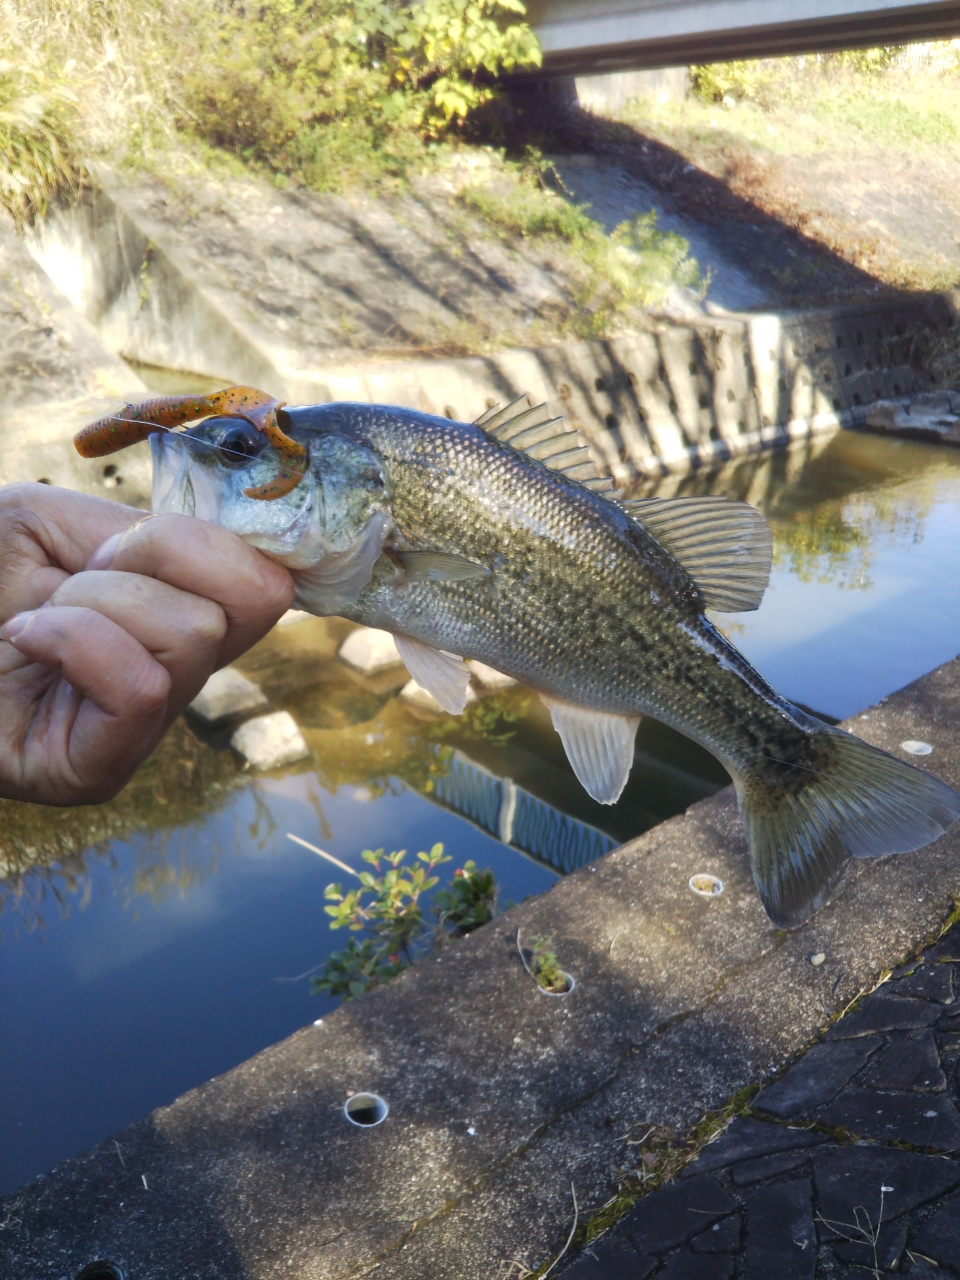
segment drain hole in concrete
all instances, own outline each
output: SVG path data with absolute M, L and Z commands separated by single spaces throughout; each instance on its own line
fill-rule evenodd
M 689 878 L 688 885 L 692 892 L 700 896 L 715 897 L 723 893 L 724 889 L 723 881 L 714 875 L 707 873 L 698 873 Z
M 388 1104 L 378 1095 L 366 1092 L 353 1094 L 344 1105 L 344 1114 L 349 1122 L 360 1127 L 371 1127 L 381 1124 L 386 1118 L 389 1111 Z
M 561 976 L 565 983 L 564 990 L 551 990 L 538 984 L 536 989 L 543 995 L 555 997 L 561 997 L 569 994 L 576 988 L 576 981 L 573 976 L 565 971 L 561 971 Z
M 123 1273 L 119 1267 L 109 1261 L 99 1260 L 86 1265 L 77 1274 L 74 1280 L 124 1280 Z

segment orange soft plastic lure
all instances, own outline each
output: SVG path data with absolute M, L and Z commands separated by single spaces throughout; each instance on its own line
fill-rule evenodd
M 305 446 L 287 436 L 279 426 L 276 411 L 284 405 L 258 389 L 245 386 L 235 386 L 218 392 L 200 396 L 168 396 L 126 406 L 116 414 L 91 423 L 76 434 L 74 442 L 78 452 L 85 458 L 103 457 L 138 442 L 159 431 L 167 431 L 188 422 L 212 416 L 236 417 L 248 422 L 265 435 L 277 451 L 280 459 L 280 467 L 275 479 L 264 485 L 245 490 L 246 495 L 254 499 L 273 500 L 292 491 L 305 474 L 308 462 L 308 452 Z

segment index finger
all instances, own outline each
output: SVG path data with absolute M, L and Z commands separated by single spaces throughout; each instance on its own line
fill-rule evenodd
M 290 572 L 248 545 L 236 535 L 212 523 L 189 516 L 168 514 L 144 518 L 120 535 L 114 547 L 101 549 L 92 559 L 89 567 L 134 573 L 153 578 L 221 605 L 229 625 L 217 657 L 220 665 L 232 660 L 264 635 L 292 604 L 294 587 Z
M 4 538 L 15 538 L 18 533 L 31 537 L 43 550 L 51 563 L 71 573 L 81 570 L 93 552 L 109 537 L 125 530 L 144 517 L 145 512 L 116 502 L 45 484 L 24 482 L 0 487 L 0 519 L 5 527 Z

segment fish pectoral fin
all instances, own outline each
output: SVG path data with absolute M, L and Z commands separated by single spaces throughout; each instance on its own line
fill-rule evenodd
M 391 550 L 389 554 L 391 559 L 402 568 L 404 583 L 427 582 L 459 582 L 491 576 L 491 571 L 486 567 L 459 555 L 432 551 L 399 551 Z
M 619 797 L 627 781 L 634 759 L 636 734 L 641 717 L 624 716 L 590 710 L 563 702 L 541 694 L 541 700 L 550 712 L 553 725 L 560 737 L 570 764 L 578 779 L 591 797 L 603 804 L 614 804 Z
M 769 528 L 760 512 L 746 503 L 715 496 L 625 500 L 619 504 L 680 563 L 702 595 L 705 607 L 725 612 L 751 611 L 758 608 L 769 580 L 772 557 L 772 540 Z
M 396 634 L 395 638 L 401 659 L 412 677 L 421 687 L 431 694 L 439 705 L 450 714 L 461 715 L 466 706 L 470 672 L 465 662 L 459 657 L 434 648 L 402 634 Z

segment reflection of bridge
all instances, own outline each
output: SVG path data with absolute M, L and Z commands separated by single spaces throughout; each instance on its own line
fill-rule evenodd
M 596 828 L 568 816 L 538 798 L 509 779 L 491 773 L 459 751 L 455 751 L 445 774 L 434 778 L 434 785 L 429 797 L 460 814 L 487 832 L 563 874 L 574 871 L 601 856 L 617 845 L 616 841 Z
M 528 14 L 544 51 L 544 71 L 554 75 L 586 75 L 634 68 L 676 66 L 693 63 L 913 42 L 960 35 L 960 2 L 906 3 L 901 0 L 749 0 L 528 0 Z

